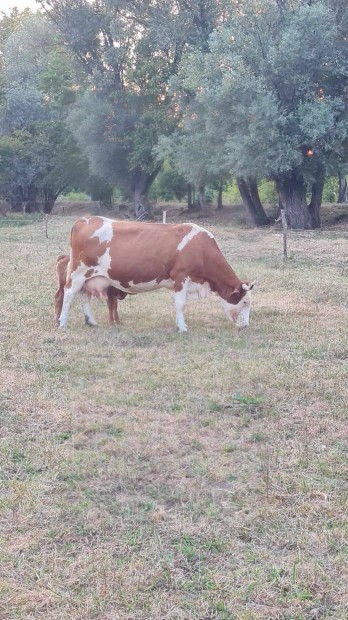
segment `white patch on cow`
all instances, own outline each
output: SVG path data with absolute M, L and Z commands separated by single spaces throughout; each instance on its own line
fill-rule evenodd
M 201 283 L 203 284 L 193 282 L 190 280 L 187 287 L 186 299 L 189 301 L 199 299 L 210 297 L 212 293 L 209 283 L 207 282 Z
M 248 291 L 243 297 L 238 304 L 231 304 L 227 302 L 227 301 L 220 297 L 220 301 L 226 315 L 229 320 L 234 321 L 238 328 L 243 328 L 249 326 L 249 320 L 251 305 L 251 297 Z
M 95 267 L 95 273 L 99 275 L 104 275 L 102 276 L 108 277 L 108 270 L 109 272 L 111 266 L 111 262 L 110 247 L 107 247 L 104 253 L 99 257 L 98 258 L 97 264 Z
M 91 238 L 97 237 L 101 243 L 104 242 L 109 242 L 112 240 L 113 236 L 113 229 L 111 221 L 105 218 L 100 218 L 102 222 L 102 224 L 91 236 Z
M 198 234 L 202 232 L 206 233 L 210 238 L 214 238 L 213 234 L 202 227 L 199 226 L 195 224 L 190 224 L 192 227 L 190 232 L 186 235 L 185 236 L 178 245 L 177 248 L 178 251 L 182 251 L 189 242 L 190 241 Z

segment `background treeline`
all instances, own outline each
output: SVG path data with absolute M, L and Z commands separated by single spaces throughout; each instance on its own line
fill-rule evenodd
M 128 0 L 38 0 L 38 13 L 12 11 L 0 20 L 0 194 L 16 209 L 50 211 L 58 195 L 75 187 L 84 190 L 94 199 L 110 205 L 115 187 L 124 200 L 133 200 L 136 218 L 151 217 L 151 198 L 186 199 L 191 209 L 197 201 L 203 210 L 213 190 L 221 207 L 222 193 L 228 186 L 230 195 L 237 189 L 255 225 L 269 223 L 262 200 L 276 202 L 285 208 L 289 224 L 296 229 L 320 226 L 320 208 L 323 198 L 338 201 L 347 201 L 348 123 L 348 5 L 346 0 L 151 0 L 146 1 Z

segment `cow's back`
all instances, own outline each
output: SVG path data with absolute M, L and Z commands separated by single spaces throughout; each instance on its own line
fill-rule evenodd
M 191 239 L 193 224 L 167 224 L 121 221 L 116 221 L 96 216 L 89 218 L 82 218 L 74 224 L 71 237 L 73 264 L 73 271 L 82 265 L 88 269 L 98 267 L 98 272 L 115 281 L 120 281 L 125 288 L 131 282 L 135 284 L 142 282 L 149 282 L 155 280 L 159 282 L 169 278 L 175 264 L 182 263 L 184 267 L 187 262 L 186 238 L 190 240 L 191 245 L 196 246 L 195 239 Z M 196 227 L 201 233 L 205 231 Z

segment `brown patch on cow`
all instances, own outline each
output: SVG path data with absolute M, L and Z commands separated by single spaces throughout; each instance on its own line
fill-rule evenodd
M 242 287 L 243 282 L 241 282 L 239 286 L 231 293 L 233 294 L 230 293 L 227 299 L 228 303 L 232 304 L 237 305 L 246 294 L 246 292 Z
M 130 281 L 136 284 L 154 281 L 159 282 L 171 278 L 170 274 L 178 254 L 177 247 L 182 239 L 191 231 L 191 225 L 168 225 L 148 223 L 126 222 L 116 222 L 114 229 L 121 232 L 110 246 L 111 265 L 108 274 L 110 278 L 121 281 L 124 288 L 128 288 Z M 133 248 L 136 252 L 136 261 L 126 260 Z
M 92 267 L 92 269 L 87 270 L 85 274 L 84 275 L 86 279 L 91 277 L 95 272 L 95 271 Z

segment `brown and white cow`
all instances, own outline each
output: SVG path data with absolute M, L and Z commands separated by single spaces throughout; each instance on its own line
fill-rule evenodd
M 121 221 L 117 221 L 97 216 L 81 218 L 74 223 L 71 234 L 71 259 L 69 265 L 62 309 L 59 321 L 61 327 L 67 326 L 69 309 L 75 294 L 82 291 L 82 307 L 88 324 L 96 325 L 89 303 L 89 293 L 100 294 L 112 286 L 130 295 L 162 288 L 173 289 L 176 309 L 176 324 L 180 332 L 187 331 L 183 312 L 186 301 L 207 297 L 213 293 L 219 296 L 222 306 L 227 317 L 239 327 L 248 326 L 251 301 L 249 291 L 253 288 L 253 284 L 240 280 L 223 256 L 212 234 L 196 224 L 167 224 Z
M 56 272 L 58 284 L 58 289 L 55 295 L 54 310 L 54 317 L 58 323 L 62 308 L 64 295 L 64 288 L 66 284 L 67 274 L 67 269 L 70 258 L 68 255 L 58 255 L 56 263 Z M 111 324 L 116 322 L 118 325 L 119 319 L 117 305 L 117 300 L 121 300 L 126 297 L 127 293 L 110 286 L 100 294 L 98 290 L 95 291 L 95 296 L 100 297 L 106 297 L 107 304 L 109 312 L 109 320 Z M 85 291 L 83 286 L 81 291 L 81 295 L 91 296 L 92 293 Z M 88 323 L 88 317 L 86 317 L 86 322 Z

